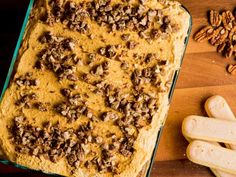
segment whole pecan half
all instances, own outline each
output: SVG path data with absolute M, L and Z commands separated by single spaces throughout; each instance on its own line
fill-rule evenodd
M 229 34 L 229 39 L 233 41 L 236 41 L 236 26 L 234 26 L 231 30 Z
M 220 26 L 222 21 L 222 17 L 219 13 L 218 11 L 212 10 L 210 12 L 210 24 L 214 27 L 219 27 Z
M 226 11 L 222 13 L 222 18 L 223 24 L 226 29 L 230 31 L 231 30 L 233 26 L 233 22 L 235 19 L 235 18 L 232 13 L 233 12 L 227 11 Z
M 234 65 L 230 64 L 229 66 L 228 64 L 227 70 L 230 74 L 235 75 L 236 73 L 236 65 Z
M 223 43 L 226 39 L 228 36 L 228 31 L 224 28 L 220 26 L 221 27 L 219 27 L 215 30 L 215 34 L 211 39 L 210 43 L 215 46 L 216 46 Z
M 221 43 L 219 46 L 218 44 L 217 51 L 219 53 L 225 52 L 224 51 L 227 45 L 227 42 L 225 42 Z
M 204 27 L 199 31 L 195 34 L 194 39 L 195 40 L 198 42 L 201 42 L 206 41 L 212 38 L 215 34 L 214 30 L 212 26 L 206 26 Z
M 236 45 L 231 45 L 233 44 L 229 45 L 226 47 L 225 56 L 225 57 L 230 58 L 236 51 Z

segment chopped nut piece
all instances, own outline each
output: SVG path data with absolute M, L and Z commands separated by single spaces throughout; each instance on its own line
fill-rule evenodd
M 119 117 L 116 113 L 112 112 L 106 112 L 102 114 L 102 120 L 104 121 L 115 120 L 119 118 Z
M 94 63 L 96 60 L 96 54 L 94 53 L 90 53 L 88 56 L 89 61 L 87 62 L 90 64 Z
M 28 94 L 22 95 L 20 99 L 16 101 L 15 105 L 16 104 L 18 106 L 20 106 L 26 108 L 32 108 L 33 103 L 34 99 L 35 101 L 37 97 L 35 93 L 30 93 L 32 94 Z
M 122 36 L 121 34 L 121 39 L 126 42 L 129 41 L 130 37 L 130 34 L 123 34 Z
M 70 137 L 75 134 L 71 128 L 63 132 L 57 124 L 53 125 L 49 123 L 42 129 L 38 127 L 34 127 L 28 123 L 25 117 L 19 116 L 14 119 L 13 125 L 11 129 L 10 129 L 14 139 L 13 143 L 16 145 L 16 151 L 25 154 L 33 155 L 37 157 L 40 155 L 47 160 L 49 160 L 54 163 L 58 162 L 62 158 L 65 156 L 68 162 L 71 166 L 78 165 L 79 162 L 84 160 L 84 155 L 83 144 L 80 145 L 79 140 L 81 137 L 77 136 L 74 142 Z M 83 126 L 82 124 L 80 128 Z M 55 137 L 56 134 L 56 139 Z
M 105 56 L 106 52 L 106 48 L 103 47 L 99 49 L 99 53 L 100 55 Z
M 104 62 L 92 68 L 91 73 L 99 76 L 105 76 L 103 75 L 108 74 L 109 64 L 109 62 L 105 61 L 107 62 Z
M 67 77 L 68 80 L 73 81 L 77 81 L 78 79 L 78 77 L 74 74 L 69 74 Z
M 70 89 L 64 88 L 66 89 L 62 89 L 61 91 L 62 95 L 63 95 L 67 97 L 71 97 L 72 95 L 72 93 Z
M 102 65 L 98 65 L 93 73 L 94 74 L 99 75 L 103 75 L 103 70 L 104 72 Z
M 89 38 L 93 40 L 95 38 L 95 34 L 91 34 L 90 33 Z
M 129 64 L 126 62 L 122 62 L 121 65 L 121 69 L 123 70 L 127 70 L 129 68 Z
M 151 53 L 147 54 L 147 55 L 145 59 L 145 62 L 148 63 L 152 61 L 156 58 L 156 55 L 152 53 Z
M 127 146 L 121 146 L 120 151 L 120 152 L 123 156 L 128 157 L 132 155 L 132 152 L 125 147 Z
M 75 44 L 72 39 L 67 39 L 65 40 L 64 40 L 62 44 L 64 48 L 65 49 L 69 49 L 67 50 L 73 51 L 75 46 Z
M 47 107 L 42 103 L 40 102 L 38 102 L 33 105 L 42 112 L 46 112 L 47 111 Z
M 96 143 L 101 144 L 103 142 L 103 138 L 99 136 L 95 138 Z
M 78 89 L 78 85 L 76 84 L 71 84 L 70 86 L 73 90 L 77 90 Z
M 151 31 L 151 35 L 150 35 L 152 39 L 158 39 L 161 35 L 161 31 L 157 29 L 152 29 Z
M 147 123 L 146 119 L 142 118 L 141 118 L 137 119 L 137 121 L 135 122 L 135 126 L 138 128 L 141 128 L 147 126 L 148 123 Z
M 26 73 L 26 74 L 21 76 L 17 78 L 16 79 L 15 81 L 17 85 L 21 87 L 22 86 L 38 86 L 40 83 L 41 82 L 37 79 L 32 79 L 32 73 Z
M 106 56 L 109 58 L 111 58 L 115 56 L 116 54 L 115 50 L 115 46 L 109 45 L 108 47 L 107 45 L 106 52 L 107 50 Z
M 127 44 L 127 48 L 129 49 L 133 49 L 139 44 L 137 42 L 133 41 L 128 41 Z

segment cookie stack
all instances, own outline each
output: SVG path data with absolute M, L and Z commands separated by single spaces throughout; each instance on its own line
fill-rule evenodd
M 205 109 L 207 113 L 210 118 L 199 116 L 192 115 L 185 118 L 182 125 L 182 132 L 184 136 L 190 143 L 187 148 L 187 156 L 192 162 L 209 167 L 210 167 L 213 173 L 218 177 L 232 177 L 236 175 L 236 119 L 234 115 L 226 101 L 223 97 L 219 96 L 213 96 L 206 101 L 205 105 Z M 223 147 L 219 142 L 220 143 L 224 143 Z

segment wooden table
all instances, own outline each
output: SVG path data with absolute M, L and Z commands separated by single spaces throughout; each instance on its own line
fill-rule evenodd
M 225 59 L 219 54 L 215 53 L 215 48 L 206 43 L 197 43 L 193 41 L 191 36 L 180 75 L 170 108 L 169 114 L 163 133 L 152 172 L 152 177 L 209 177 L 214 176 L 207 168 L 193 164 L 186 159 L 185 152 L 187 143 L 181 134 L 181 123 L 184 117 L 191 114 L 204 115 L 206 114 L 202 108 L 204 102 L 210 95 L 219 94 L 225 97 L 236 113 L 236 76 L 228 75 L 225 69 L 228 63 L 236 63 L 236 62 L 231 59 Z M 2 86 L 4 81 L 11 57 L 25 12 L 27 1 L 9 0 L 2 0 L 0 3 L 0 13 L 1 23 L 0 34 L 0 86 Z M 236 5 L 236 0 L 180 0 L 180 2 L 188 8 L 192 15 L 193 19 L 193 34 L 200 27 L 207 23 L 206 15 L 209 9 L 221 10 L 226 9 L 232 10 Z M 14 176 L 20 177 L 33 176 L 42 177 L 47 175 L 29 173 L 12 167 L 8 167 L 4 165 L 0 165 L 0 176 L 13 177 Z

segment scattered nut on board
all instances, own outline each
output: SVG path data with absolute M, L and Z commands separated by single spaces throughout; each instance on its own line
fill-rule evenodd
M 224 54 L 222 55 L 228 58 L 234 56 L 235 58 L 236 54 L 236 20 L 232 12 L 230 11 L 223 11 L 221 14 L 219 11 L 211 10 L 210 12 L 209 21 L 209 25 L 205 26 L 198 31 L 194 36 L 194 40 L 198 42 L 209 41 L 213 46 L 217 47 L 218 52 Z
M 235 75 L 236 73 L 236 64 L 234 65 L 230 64 L 229 66 L 228 64 L 227 70 L 230 74 Z
M 210 44 L 216 47 L 216 51 L 221 54 L 226 58 L 236 57 L 236 17 L 231 11 L 227 10 L 222 12 L 214 10 L 210 10 L 209 17 L 209 24 L 207 25 L 202 27 L 199 31 L 195 33 L 194 38 L 195 41 L 200 42 L 209 41 Z M 231 74 L 234 75 L 236 74 L 236 70 L 234 66 L 232 65 L 231 65 L 227 67 L 227 71 Z

